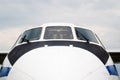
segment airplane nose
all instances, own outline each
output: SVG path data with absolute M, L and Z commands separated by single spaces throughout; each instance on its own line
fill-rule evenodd
M 16 62 L 13 66 L 13 67 L 9 75 L 7 80 L 82 80 L 88 76 L 96 72 L 97 70 L 97 74 L 94 75 L 101 74 L 105 75 L 103 76 L 105 77 L 107 73 L 106 72 L 104 65 L 95 55 L 88 51 L 80 48 L 70 47 L 57 46 L 55 47 L 47 47 L 39 48 L 32 50 L 28 52 L 19 59 Z M 99 72 L 98 71 L 99 69 L 103 70 Z M 101 80 L 107 80 L 105 79 L 101 78 L 103 79 Z

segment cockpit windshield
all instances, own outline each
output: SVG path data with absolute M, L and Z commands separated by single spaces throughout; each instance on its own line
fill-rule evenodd
M 75 29 L 77 37 L 79 40 L 84 40 L 90 42 L 88 41 L 93 42 L 98 43 L 98 42 L 93 32 L 87 29 L 79 28 L 76 27 Z
M 19 43 L 26 42 L 26 40 L 32 41 L 33 40 L 38 40 L 40 37 L 42 29 L 41 27 L 37 28 L 36 28 L 28 30 L 24 32 L 21 39 Z
M 73 36 L 71 28 L 68 26 L 48 26 L 50 27 L 46 27 L 44 38 L 45 39 L 73 39 Z
M 91 31 L 90 30 L 77 27 L 72 28 L 71 26 L 47 26 L 47 28 L 46 26 L 43 30 L 42 27 L 35 28 L 28 30 L 25 31 L 19 38 L 16 43 L 16 44 L 19 43 L 28 42 L 28 44 L 30 40 L 31 41 L 40 40 L 42 38 L 47 40 L 48 39 L 52 39 L 50 40 L 54 39 L 59 40 L 65 39 L 83 40 L 89 42 L 87 43 L 92 42 L 99 43 L 99 39 L 97 39 L 96 35 Z M 42 34 L 44 35 L 41 35 Z M 77 39 L 76 38 L 77 36 Z

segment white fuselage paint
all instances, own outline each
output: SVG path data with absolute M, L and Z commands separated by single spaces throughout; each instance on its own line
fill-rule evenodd
M 47 47 L 37 48 L 28 52 L 19 59 L 16 62 L 12 68 L 12 69 L 8 77 L 7 76 L 7 80 L 108 80 L 109 78 L 109 74 L 106 69 L 104 65 L 95 55 L 88 51 L 83 49 L 74 47 L 58 46 L 54 46 L 52 47 Z M 20 78 L 17 78 L 18 77 Z

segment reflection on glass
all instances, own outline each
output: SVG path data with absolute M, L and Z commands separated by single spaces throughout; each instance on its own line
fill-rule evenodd
M 85 29 L 79 28 L 76 27 L 75 29 L 77 37 L 79 40 L 85 40 L 86 41 L 87 40 L 93 42 L 98 43 L 98 42 L 93 32 L 89 30 Z
M 45 32 L 44 39 L 73 39 L 72 31 L 70 27 L 64 26 L 50 26 L 46 28 Z
M 25 40 L 30 40 L 28 41 L 34 40 L 38 40 L 40 37 L 42 28 L 33 28 L 35 29 L 28 30 L 24 32 L 20 41 L 20 43 L 25 42 L 27 41 Z

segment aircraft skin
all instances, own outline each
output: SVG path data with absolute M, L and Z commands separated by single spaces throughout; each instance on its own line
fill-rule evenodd
M 110 56 L 106 51 L 96 35 L 91 31 L 87 29 L 81 28 L 75 25 L 66 23 L 50 23 L 48 24 L 44 24 L 37 28 L 35 28 L 27 30 L 21 34 L 14 46 L 10 52 L 5 59 L 1 68 L 0 73 L 0 80 L 119 80 L 118 78 L 118 74 L 116 70 L 116 68 Z

